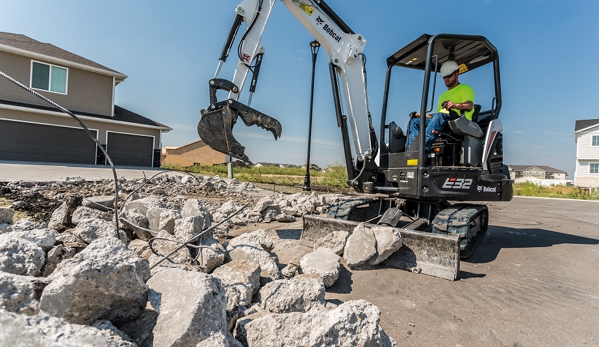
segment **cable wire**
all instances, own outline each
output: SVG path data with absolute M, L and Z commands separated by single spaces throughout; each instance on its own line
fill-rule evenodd
M 110 165 L 113 173 L 115 185 L 115 191 L 114 206 L 117 207 L 118 205 L 118 181 L 116 171 L 112 161 L 110 157 L 106 151 L 96 138 L 92 134 L 82 121 L 72 112 L 54 102 L 19 82 L 13 78 L 0 71 L 0 75 L 25 90 L 31 93 L 35 96 L 45 101 L 53 106 L 59 110 L 70 115 L 75 121 L 77 121 L 91 139 L 95 142 L 97 146 L 102 152 L 104 154 Z M 119 239 L 119 225 L 118 208 L 114 208 L 115 220 L 115 237 Z

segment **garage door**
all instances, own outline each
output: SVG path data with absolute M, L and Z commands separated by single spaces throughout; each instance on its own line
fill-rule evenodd
M 152 166 L 153 146 L 154 138 L 152 137 L 133 135 L 114 133 L 108 133 L 107 144 L 107 151 L 112 160 L 115 165 L 138 166 Z
M 72 163 L 95 164 L 96 158 L 96 145 L 83 129 L 59 127 L 55 126 L 0 120 L 0 160 Z M 97 137 L 97 131 L 91 131 L 93 135 Z

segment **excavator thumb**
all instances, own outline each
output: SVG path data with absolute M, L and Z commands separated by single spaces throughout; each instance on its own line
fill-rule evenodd
M 251 164 L 248 156 L 244 154 L 245 148 L 233 136 L 232 129 L 236 122 L 238 117 L 241 117 L 246 126 L 256 125 L 270 132 L 274 135 L 275 140 L 281 137 L 282 127 L 279 121 L 233 99 L 220 102 L 213 103 L 208 110 L 201 110 L 202 117 L 198 125 L 198 133 L 200 137 L 208 146 L 217 151 Z

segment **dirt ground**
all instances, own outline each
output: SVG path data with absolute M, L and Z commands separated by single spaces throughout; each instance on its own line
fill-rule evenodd
M 488 233 L 471 259 L 461 262 L 459 279 L 454 282 L 386 267 L 357 271 L 343 268 L 339 279 L 335 285 L 327 290 L 326 299 L 334 302 L 362 299 L 372 302 L 381 309 L 381 323 L 386 332 L 403 346 L 599 346 L 599 202 L 593 202 L 515 197 L 511 202 L 489 203 L 490 225 Z M 280 238 L 278 246 L 274 250 L 281 262 L 286 262 L 304 250 L 293 246 L 293 240 L 299 238 L 301 226 L 300 221 L 290 224 L 274 223 L 260 226 L 275 232 Z

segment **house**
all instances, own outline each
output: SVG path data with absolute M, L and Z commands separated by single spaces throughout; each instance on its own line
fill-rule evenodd
M 183 167 L 198 164 L 206 166 L 218 164 L 222 164 L 228 162 L 228 156 L 212 149 L 201 140 L 200 140 L 178 147 L 166 147 L 162 149 L 162 165 L 180 166 Z
M 575 143 L 577 144 L 576 157 L 576 167 L 574 185 L 580 187 L 599 187 L 599 119 L 590 119 L 588 120 L 576 120 L 575 125 Z
M 48 43 L 42 43 L 24 35 L 0 32 L 0 71 L 75 114 L 89 129 L 91 133 L 107 151 L 115 165 L 140 166 L 159 166 L 162 134 L 173 129 L 136 113 L 115 105 L 115 88 L 128 76 Z M 71 163 L 105 165 L 106 161 L 103 154 L 92 139 L 71 116 L 63 112 L 7 79 L 0 76 L 0 160 Z
M 515 179 L 519 178 L 528 177 L 540 179 L 565 180 L 567 179 L 567 172 L 547 166 L 523 165 L 508 165 L 509 170 L 511 179 L 515 180 Z

